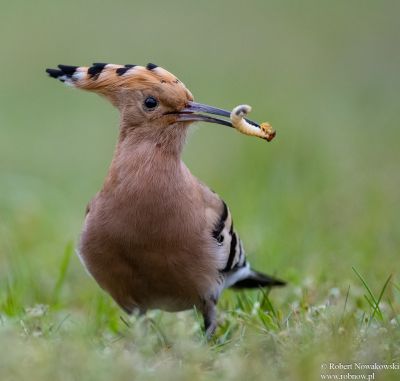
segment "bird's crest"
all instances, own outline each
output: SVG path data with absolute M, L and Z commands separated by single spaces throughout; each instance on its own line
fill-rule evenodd
M 58 69 L 45 69 L 49 76 L 59 80 L 67 85 L 94 92 L 107 97 L 116 105 L 117 93 L 124 89 L 145 89 L 163 84 L 182 87 L 188 92 L 182 82 L 169 72 L 153 63 L 149 63 L 145 66 L 134 65 L 132 64 L 121 65 L 102 63 L 93 63 L 91 67 L 63 65 L 58 65 Z

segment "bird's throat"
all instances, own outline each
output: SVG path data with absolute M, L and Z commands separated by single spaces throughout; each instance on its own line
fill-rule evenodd
M 151 130 L 147 128 L 133 128 L 129 130 L 121 129 L 119 138 L 108 174 L 104 184 L 103 191 L 108 191 L 125 193 L 132 189 L 136 195 L 141 195 L 141 192 L 150 192 L 169 193 L 172 183 L 172 188 L 174 188 L 173 183 L 178 185 L 183 181 L 184 183 L 187 169 L 181 160 L 181 154 L 185 142 L 187 127 L 182 127 L 168 126 L 163 130 L 157 129 Z

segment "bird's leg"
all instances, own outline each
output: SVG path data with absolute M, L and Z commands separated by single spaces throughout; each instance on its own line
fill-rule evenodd
M 203 301 L 202 311 L 204 322 L 204 327 L 206 338 L 209 339 L 212 337 L 217 327 L 216 310 L 216 300 L 211 298 Z

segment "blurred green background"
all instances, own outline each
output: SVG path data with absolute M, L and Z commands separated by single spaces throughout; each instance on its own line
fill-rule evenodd
M 259 268 L 289 280 L 289 288 L 311 282 L 325 289 L 336 286 L 344 290 L 355 277 L 350 266 L 355 266 L 373 286 L 380 287 L 399 262 L 400 233 L 399 108 L 400 71 L 399 26 L 400 3 L 395 1 L 201 1 L 109 1 L 8 1 L 1 0 L 0 20 L 0 283 L 21 291 L 15 294 L 22 306 L 49 302 L 65 247 L 77 242 L 87 202 L 101 186 L 109 165 L 118 133 L 118 114 L 106 101 L 94 95 L 67 88 L 46 76 L 44 70 L 57 64 L 86 65 L 96 62 L 145 64 L 152 61 L 178 76 L 193 93 L 197 101 L 229 109 L 243 102 L 253 106 L 252 119 L 270 122 L 277 131 L 277 138 L 271 143 L 241 135 L 221 126 L 199 124 L 190 134 L 183 158 L 193 173 L 218 192 L 230 206 L 252 262 Z M 73 257 L 63 291 L 63 303 L 70 308 L 82 308 L 99 289 L 83 270 L 77 258 Z

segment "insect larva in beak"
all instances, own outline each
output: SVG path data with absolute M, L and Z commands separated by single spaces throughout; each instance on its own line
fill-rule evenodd
M 235 128 L 242 133 L 246 135 L 259 137 L 270 141 L 275 137 L 276 133 L 272 128 L 270 124 L 266 122 L 262 123 L 259 127 L 248 122 L 243 118 L 251 111 L 251 106 L 247 105 L 239 105 L 233 109 L 230 115 L 230 119 L 233 126 Z

